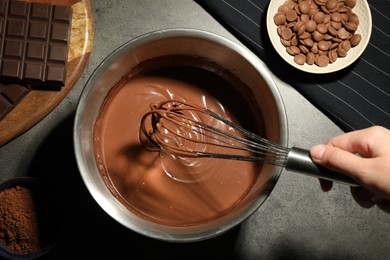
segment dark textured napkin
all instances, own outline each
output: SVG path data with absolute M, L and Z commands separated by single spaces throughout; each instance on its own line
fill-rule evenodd
M 244 44 L 263 60 L 274 74 L 292 86 L 341 128 L 345 131 L 349 131 L 368 127 L 374 125 L 382 125 L 390 129 L 390 2 L 382 0 L 370 0 L 369 4 L 373 20 L 372 33 L 368 46 L 362 55 L 355 63 L 339 72 L 323 75 L 317 75 L 299 71 L 286 64 L 276 52 L 270 42 L 266 27 L 266 16 L 269 0 L 196 0 L 201 6 L 211 14 Z

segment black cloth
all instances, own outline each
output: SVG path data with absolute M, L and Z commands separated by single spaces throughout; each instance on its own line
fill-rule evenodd
M 373 23 L 370 41 L 365 51 L 355 63 L 341 71 L 323 75 L 302 72 L 288 65 L 280 57 L 272 46 L 267 33 L 266 24 L 266 16 L 269 0 L 196 0 L 201 6 L 213 16 L 245 45 L 263 60 L 274 74 L 292 86 L 343 130 L 348 131 L 365 128 L 374 125 L 381 125 L 390 129 L 390 2 L 382 0 L 369 0 Z

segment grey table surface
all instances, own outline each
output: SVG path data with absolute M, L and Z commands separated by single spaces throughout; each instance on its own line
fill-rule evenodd
M 94 42 L 90 59 L 81 77 L 69 94 L 49 115 L 25 133 L 0 148 L 0 182 L 19 176 L 32 175 L 44 172 L 57 179 L 66 192 L 62 197 L 61 201 L 66 209 L 63 235 L 56 246 L 45 258 L 52 259 L 69 259 L 76 255 L 82 259 L 109 257 L 114 260 L 119 257 L 149 259 L 155 257 L 166 259 L 192 258 L 197 259 L 377 259 L 390 259 L 390 215 L 384 213 L 377 208 L 363 209 L 354 202 L 347 186 L 336 184 L 333 190 L 327 193 L 321 191 L 317 179 L 290 172 L 284 170 L 269 198 L 255 213 L 238 227 L 218 237 L 204 241 L 187 244 L 177 244 L 158 241 L 137 234 L 125 228 L 112 219 L 100 208 L 89 194 L 80 177 L 74 157 L 72 140 L 73 120 L 79 97 L 87 80 L 99 63 L 117 47 L 129 40 L 141 35 L 155 30 L 181 27 L 202 29 L 215 33 L 242 44 L 193 0 L 117 0 L 111 1 L 91 0 L 94 24 Z M 289 146 L 310 147 L 342 132 L 339 128 L 290 86 L 274 77 L 284 101 L 288 116 Z

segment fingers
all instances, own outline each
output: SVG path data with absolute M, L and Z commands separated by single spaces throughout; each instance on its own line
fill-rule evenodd
M 316 145 L 311 148 L 310 154 L 314 162 L 331 169 L 335 171 L 343 173 L 354 178 L 358 178 L 361 174 L 362 169 L 365 167 L 367 162 L 362 158 L 350 152 L 341 149 L 337 147 L 333 147 L 328 145 Z
M 351 193 L 355 201 L 361 206 L 365 208 L 370 208 L 376 205 L 385 212 L 390 213 L 390 130 L 379 126 L 375 126 L 366 129 L 350 132 L 333 138 L 328 141 L 326 145 L 317 145 L 312 147 L 310 154 L 313 161 L 318 164 L 354 178 L 357 182 L 361 184 L 361 187 L 351 187 Z M 332 187 L 332 182 L 320 180 L 320 184 L 323 191 L 329 191 Z
M 354 154 L 358 154 L 362 157 L 369 158 L 375 157 L 384 154 L 389 153 L 390 139 L 390 132 L 389 130 L 379 126 L 375 126 L 366 129 L 355 131 L 350 132 L 342 135 L 331 138 L 327 143 L 327 145 L 334 146 L 346 151 L 350 152 Z
M 343 150 L 337 147 L 326 145 L 315 145 L 310 151 L 313 161 L 323 166 L 347 175 L 351 177 L 367 189 L 374 193 L 379 195 L 384 198 L 390 199 L 390 178 L 389 174 L 390 164 L 390 155 L 378 155 L 377 157 L 369 158 L 363 158 L 348 151 Z M 390 147 L 386 145 L 387 149 Z
M 340 148 L 341 149 L 345 151 L 349 152 L 353 154 L 358 154 L 363 157 L 370 157 L 370 150 L 367 144 L 366 136 L 363 132 L 359 131 L 355 131 L 331 138 L 327 143 L 327 145 Z

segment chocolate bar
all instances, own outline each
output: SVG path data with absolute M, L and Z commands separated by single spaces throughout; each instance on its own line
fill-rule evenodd
M 28 92 L 29 90 L 28 88 L 22 85 L 13 84 L 5 85 L 4 85 L 0 83 L 0 120 L 4 118 L 23 98 Z
M 3 82 L 53 87 L 61 87 L 65 85 L 69 41 L 72 10 L 70 6 L 54 5 L 43 3 L 32 3 L 10 0 L 0 0 L 0 81 Z

